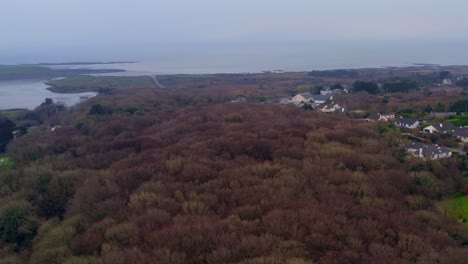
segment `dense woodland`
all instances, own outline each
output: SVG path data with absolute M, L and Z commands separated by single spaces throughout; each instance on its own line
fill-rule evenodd
M 466 160 L 459 158 L 431 161 L 407 157 L 396 128 L 390 124 L 380 124 L 357 121 L 342 115 L 332 115 L 308 111 L 292 106 L 252 103 L 229 103 L 229 99 L 240 93 L 257 96 L 251 86 L 267 92 L 270 84 L 249 76 L 235 81 L 248 88 L 221 87 L 217 79 L 207 81 L 199 80 L 196 89 L 168 89 L 142 88 L 115 90 L 87 101 L 72 109 L 64 109 L 47 100 L 34 111 L 15 117 L 17 125 L 40 125 L 37 129 L 12 141 L 4 154 L 10 159 L 9 166 L 0 167 L 0 263 L 336 263 L 465 263 L 468 258 L 468 229 L 464 225 L 448 218 L 434 206 L 435 202 L 454 193 L 468 193 L 461 170 L 466 168 Z M 287 77 L 273 77 L 282 82 Z M 50 130 L 54 125 L 60 125 L 60 129 Z

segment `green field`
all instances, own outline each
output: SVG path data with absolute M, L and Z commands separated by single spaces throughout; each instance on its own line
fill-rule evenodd
M 55 71 L 47 67 L 39 66 L 4 66 L 0 68 L 0 80 L 17 80 L 22 79 L 43 78 L 47 78 L 54 77 L 58 76 L 58 72 Z
M 55 80 L 46 83 L 51 86 L 50 90 L 53 92 L 66 93 L 87 92 L 92 91 L 99 92 L 113 90 L 117 90 L 129 88 L 139 88 L 154 87 L 155 85 L 154 81 L 149 77 L 145 76 L 135 77 L 128 77 L 106 76 L 95 76 L 84 75 L 80 76 L 75 76 L 63 79 Z
M 460 115 L 446 121 L 452 123 L 457 126 L 468 126 L 468 116 Z
M 468 225 L 468 196 L 461 196 L 459 197 L 447 199 L 443 201 L 438 204 L 438 207 L 441 211 L 443 213 L 448 217 L 462 222 Z

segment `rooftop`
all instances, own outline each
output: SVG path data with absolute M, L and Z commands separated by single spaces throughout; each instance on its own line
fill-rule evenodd
M 428 144 L 418 142 L 414 142 L 407 146 L 407 149 L 411 149 L 418 150 L 422 149 L 422 155 L 425 156 L 434 156 L 439 154 L 448 153 L 452 151 L 448 148 L 439 146 L 438 145 Z
M 395 120 L 395 122 L 409 125 L 412 125 L 418 121 L 416 119 L 408 118 L 399 118 Z

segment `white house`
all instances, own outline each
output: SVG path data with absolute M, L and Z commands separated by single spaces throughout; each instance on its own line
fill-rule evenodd
M 423 158 L 436 159 L 446 158 L 451 157 L 452 153 L 450 149 L 436 145 L 420 143 L 418 142 L 414 142 L 407 146 L 407 151 L 411 154 L 417 157 Z
M 297 104 L 310 103 L 313 99 L 313 95 L 309 92 L 304 93 L 298 94 L 291 98 L 290 101 L 291 102 L 295 104 Z
M 457 127 L 451 123 L 446 123 L 444 124 L 431 125 L 429 126 L 424 128 L 423 131 L 423 132 L 432 134 L 433 133 L 442 133 L 447 134 L 445 133 L 450 133 L 457 129 Z
M 395 115 L 393 114 L 382 114 L 381 117 L 381 121 L 390 121 L 394 119 L 395 117 Z
M 336 104 L 331 103 L 333 104 L 329 104 L 325 106 L 318 110 L 322 111 L 320 112 L 333 113 L 338 110 L 341 109 L 341 105 L 340 107 L 339 105 L 335 103 Z
M 384 114 L 376 113 L 378 114 L 373 113 L 372 114 L 371 113 L 367 119 L 369 121 L 385 121 L 387 122 L 392 120 L 396 117 L 395 116 L 394 114 Z
M 313 106 L 315 108 L 317 106 L 333 99 L 333 95 L 314 95 L 309 92 L 305 93 L 303 93 L 295 95 L 295 96 L 290 99 L 289 99 L 287 103 L 295 104 L 297 106 L 301 106 L 305 104 L 309 104 Z
M 399 119 L 395 119 L 395 124 L 400 127 L 403 128 L 414 129 L 418 127 L 420 123 L 419 121 L 411 118 L 397 118 Z
M 423 132 L 431 134 L 436 133 L 438 132 L 436 128 L 435 127 L 431 125 L 432 126 L 425 127 L 423 130 Z
M 451 80 L 452 79 L 444 79 L 442 82 L 443 85 L 452 85 L 453 84 Z
M 320 93 L 322 95 L 331 95 L 332 93 L 332 89 L 331 91 L 328 87 L 328 89 L 321 90 Z

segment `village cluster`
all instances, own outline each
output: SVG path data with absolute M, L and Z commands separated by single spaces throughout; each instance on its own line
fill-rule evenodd
M 453 138 L 459 140 L 464 143 L 468 143 L 468 128 L 458 127 L 451 123 L 443 123 L 428 125 L 426 121 L 417 120 L 412 118 L 395 118 L 394 114 L 378 114 L 372 114 L 365 120 L 373 122 L 394 122 L 397 127 L 408 130 L 413 130 L 422 128 L 421 133 L 426 134 L 442 134 Z M 411 154 L 417 157 L 423 158 L 436 159 L 446 158 L 452 156 L 453 151 L 462 151 L 457 149 L 453 149 L 435 144 L 430 144 L 418 142 L 413 142 L 405 146 L 406 150 Z
M 418 120 L 411 118 L 398 117 L 394 114 L 389 114 L 371 113 L 365 120 L 371 122 L 393 122 L 398 128 L 402 129 L 402 133 L 410 138 L 420 141 L 426 141 L 422 138 L 413 136 L 409 132 L 416 130 L 425 135 L 432 134 L 441 134 L 447 137 L 464 143 L 468 143 L 468 128 L 464 127 L 458 127 L 451 123 L 447 123 L 431 124 L 429 120 Z M 349 93 L 347 89 L 334 89 L 326 88 L 318 94 L 314 94 L 310 92 L 300 93 L 294 96 L 281 98 L 275 101 L 276 103 L 295 106 L 327 113 L 333 113 L 337 114 L 347 112 L 346 108 L 333 101 L 334 95 L 341 95 Z M 438 159 L 451 157 L 454 152 L 465 153 L 462 149 L 456 149 L 438 145 L 419 142 L 416 141 L 404 146 L 407 152 L 417 157 L 432 159 Z M 457 113 L 447 113 L 432 113 L 430 117 L 448 117 Z M 240 97 L 230 102 L 247 102 L 246 97 Z
M 298 94 L 292 97 L 280 98 L 279 103 L 282 104 L 291 104 L 295 105 L 299 107 L 309 107 L 316 110 L 323 112 L 330 113 L 342 113 L 346 111 L 345 108 L 336 103 L 333 102 L 333 96 L 348 93 L 346 89 L 332 89 L 327 88 L 327 89 L 321 91 L 320 94 L 313 94 L 309 92 L 303 93 Z

